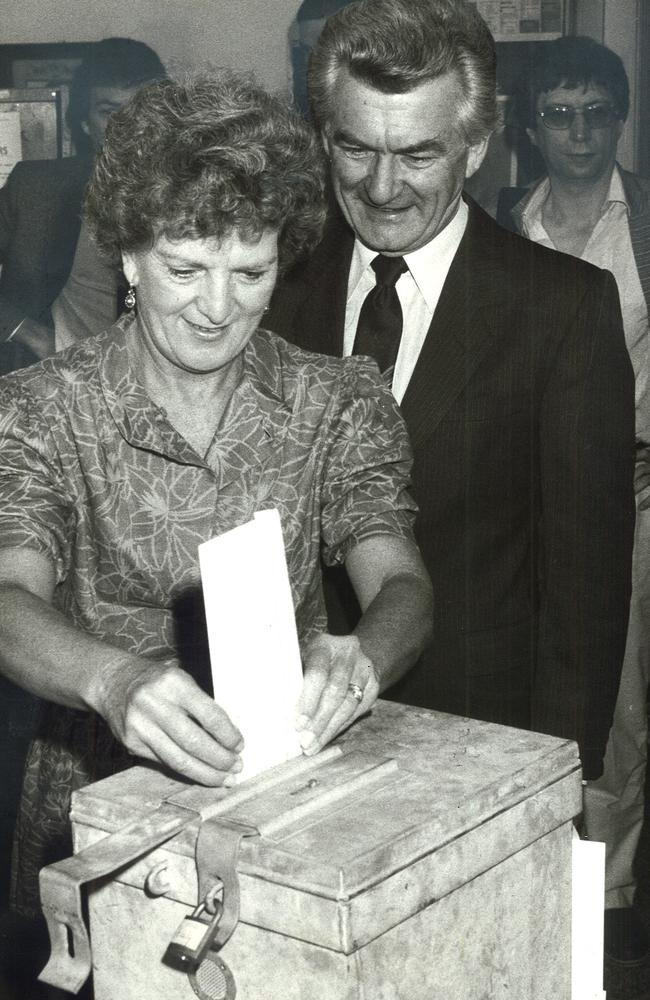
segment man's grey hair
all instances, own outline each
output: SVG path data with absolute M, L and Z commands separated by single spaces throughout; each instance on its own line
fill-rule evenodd
M 332 115 L 332 92 L 340 71 L 347 71 L 356 79 L 384 93 L 407 93 L 423 83 L 454 71 L 459 77 L 459 127 L 468 145 L 473 145 L 488 137 L 497 122 L 496 87 L 496 52 L 493 37 L 475 7 L 460 0 L 359 0 L 329 17 L 310 57 L 308 85 L 312 115 L 317 127 L 326 131 Z

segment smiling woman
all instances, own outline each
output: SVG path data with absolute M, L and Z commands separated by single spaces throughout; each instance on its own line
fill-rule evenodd
M 111 120 L 87 195 L 87 220 L 100 248 L 125 269 L 131 311 L 103 334 L 3 380 L 0 386 L 0 670 L 47 701 L 41 732 L 29 754 L 14 862 L 14 898 L 22 910 L 38 910 L 36 874 L 40 866 L 70 852 L 67 815 L 72 790 L 143 757 L 201 784 L 229 788 L 240 768 L 241 735 L 212 697 L 196 548 L 200 543 L 251 519 L 256 510 L 275 507 L 280 513 L 304 669 L 303 691 L 295 715 L 303 752 L 312 754 L 372 706 L 380 690 L 394 682 L 415 661 L 431 629 L 431 589 L 411 535 L 415 506 L 407 491 L 411 462 L 407 435 L 391 393 L 368 358 L 333 359 L 308 354 L 259 327 L 278 273 L 318 240 L 323 216 L 323 173 L 319 146 L 305 122 L 244 78 L 228 74 L 181 83 L 167 80 L 144 88 Z M 353 636 L 328 635 L 320 571 L 321 552 L 328 563 L 344 563 L 364 613 Z
M 141 336 L 130 342 L 150 397 L 164 407 L 173 424 L 190 442 L 199 454 L 204 454 L 212 439 L 231 391 L 241 378 L 244 349 L 256 330 L 270 298 L 277 274 L 277 232 L 267 229 L 260 237 L 245 241 L 236 233 L 221 239 L 185 239 L 172 241 L 162 234 L 156 237 L 152 250 L 127 252 L 123 256 L 124 272 L 133 289 L 137 291 Z
M 318 151 L 305 124 L 243 78 L 222 77 L 219 101 L 215 102 L 214 81 L 201 77 L 182 87 L 170 81 L 144 89 L 124 111 L 112 117 L 109 135 L 89 188 L 86 210 L 98 244 L 115 259 L 119 258 L 131 287 L 130 298 L 137 298 L 140 336 L 128 342 L 150 398 L 164 406 L 175 427 L 203 454 L 210 443 L 230 395 L 241 376 L 244 348 L 257 328 L 272 293 L 279 264 L 288 265 L 315 243 L 323 220 L 322 179 Z

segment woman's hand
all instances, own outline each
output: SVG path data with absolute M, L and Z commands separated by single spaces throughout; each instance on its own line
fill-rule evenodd
M 172 661 L 150 661 L 122 656 L 112 661 L 102 669 L 92 697 L 93 707 L 104 717 L 114 735 L 132 754 L 161 763 L 189 780 L 208 786 L 231 785 L 242 766 L 239 754 L 243 746 L 242 734 L 233 726 L 227 715 L 195 682 L 190 676 Z
M 304 682 L 296 722 L 302 748 L 306 755 L 314 755 L 338 733 L 371 708 L 378 696 L 379 684 L 373 665 L 363 652 L 356 635 L 336 636 L 323 633 L 310 642 L 303 654 Z

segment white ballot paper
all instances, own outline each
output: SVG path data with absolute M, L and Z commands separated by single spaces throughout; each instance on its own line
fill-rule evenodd
M 279 513 L 273 509 L 255 513 L 253 520 L 198 546 L 215 699 L 243 734 L 245 745 L 242 755 L 243 767 L 238 780 L 243 780 L 300 754 L 301 748 L 295 726 L 296 707 L 302 688 L 302 668 Z

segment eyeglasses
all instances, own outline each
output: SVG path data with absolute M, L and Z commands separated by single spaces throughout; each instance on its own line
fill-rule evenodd
M 565 130 L 570 128 L 578 114 L 582 115 L 585 125 L 592 129 L 603 129 L 611 125 L 618 117 L 615 108 L 608 104 L 599 103 L 590 105 L 580 109 L 564 105 L 548 105 L 542 110 L 537 112 L 546 128 L 553 130 Z

